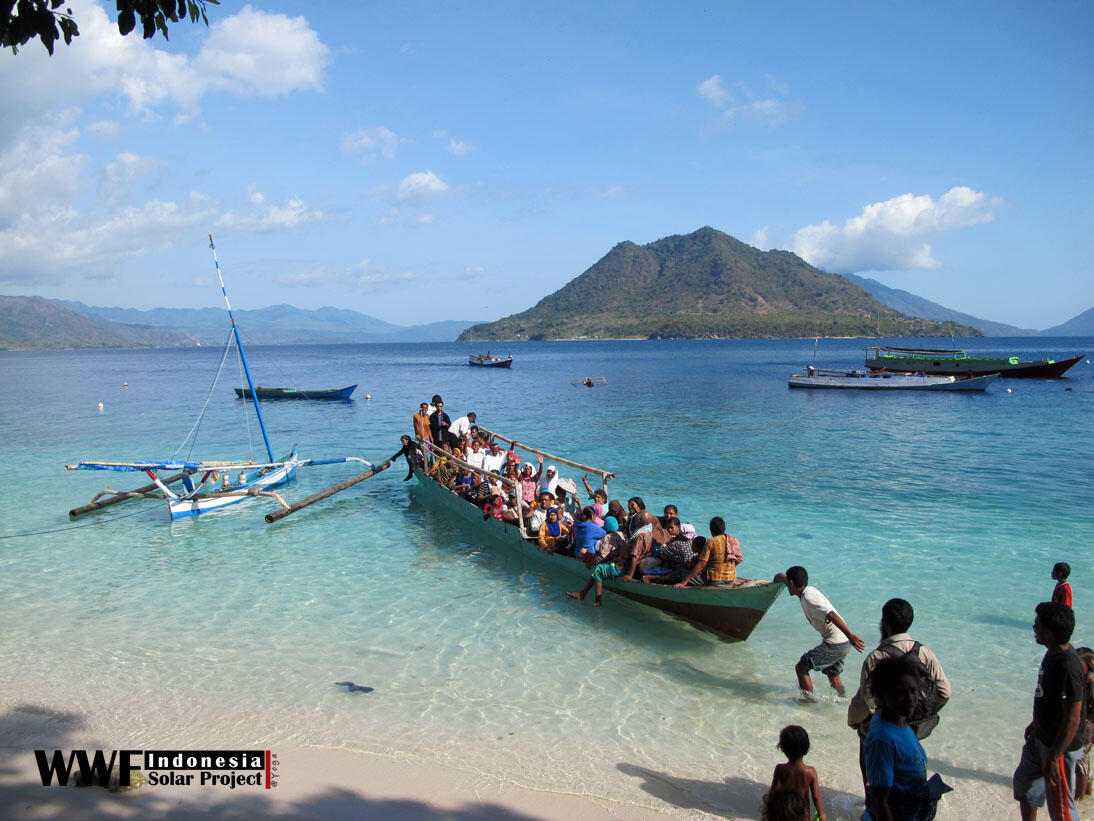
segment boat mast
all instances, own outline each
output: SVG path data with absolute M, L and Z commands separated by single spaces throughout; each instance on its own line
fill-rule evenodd
M 260 407 L 257 393 L 251 375 L 245 353 L 228 298 L 216 253 L 215 246 L 210 232 L 209 240 L 220 284 L 231 322 L 233 332 L 238 348 L 258 420 L 270 462 L 275 462 L 275 460 Z

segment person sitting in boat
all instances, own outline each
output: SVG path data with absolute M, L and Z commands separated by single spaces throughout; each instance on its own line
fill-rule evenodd
M 480 442 L 473 440 L 470 445 L 470 449 L 466 454 L 464 460 L 477 470 L 481 470 L 485 468 L 485 459 L 486 455 Z
M 554 496 L 549 492 L 545 490 L 539 493 L 535 508 L 528 520 L 529 532 L 538 534 L 539 529 L 546 519 L 547 511 L 554 505 Z
M 667 521 L 667 530 L 670 535 L 669 541 L 659 549 L 658 555 L 660 572 L 656 574 L 650 574 L 644 568 L 644 581 L 677 582 L 685 578 L 696 556 L 695 548 L 693 544 L 698 537 L 694 528 L 690 524 L 682 525 L 677 517 L 670 517 Z M 645 575 L 653 575 L 657 577 L 646 579 Z
M 613 517 L 620 527 L 625 528 L 628 517 L 627 513 L 618 499 L 609 500 L 607 511 L 609 516 Z
M 673 504 L 668 504 L 664 506 L 663 516 L 660 519 L 662 526 L 667 528 L 667 521 L 674 517 L 678 518 L 679 514 L 677 506 Z
M 529 512 L 533 509 L 537 496 L 538 482 L 542 472 L 542 467 L 534 475 L 531 463 L 526 463 L 522 466 L 519 479 L 521 491 L 521 499 L 523 504 L 527 506 Z
M 474 477 L 474 486 L 470 495 L 471 500 L 480 505 L 485 503 L 495 492 L 490 479 L 485 473 L 476 473 Z
M 594 521 L 602 527 L 604 523 L 603 518 L 607 510 L 608 500 L 606 491 L 602 488 L 593 490 L 588 481 L 588 472 L 583 477 L 583 483 L 589 496 L 592 500 L 591 506 L 594 508 L 596 514 Z
M 555 493 L 556 504 L 564 516 L 572 521 L 576 521 L 580 519 L 582 507 L 575 482 L 563 476 L 558 482 Z
M 557 469 L 554 465 L 549 465 L 546 468 L 540 486 L 541 491 L 545 489 L 553 495 L 555 493 L 559 479 Z M 542 466 L 542 456 L 538 456 L 538 460 Z
M 489 442 L 489 450 L 483 454 L 483 465 L 485 469 L 491 472 L 500 474 L 505 461 L 505 454 L 500 448 L 496 441 Z
M 441 484 L 447 486 L 451 483 L 452 479 L 456 474 L 458 470 L 457 466 L 448 457 L 450 453 L 448 448 L 446 445 L 432 450 L 432 464 L 426 474 L 435 479 Z
M 474 478 L 468 468 L 461 466 L 458 469 L 458 474 L 447 484 L 457 493 L 466 498 L 470 498 L 474 485 Z
M 554 553 L 565 548 L 569 543 L 570 523 L 560 517 L 558 508 L 552 507 L 547 509 L 546 519 L 539 529 L 538 542 L 540 548 L 549 553 Z
M 736 566 L 743 561 L 738 540 L 725 532 L 725 523 L 722 517 L 714 517 L 710 523 L 711 538 L 707 540 L 703 548 L 698 554 L 694 565 L 683 580 L 674 585 L 679 588 L 689 584 L 698 585 L 720 585 L 731 584 L 736 581 Z
M 595 511 L 593 507 L 587 506 L 581 510 L 580 517 L 573 529 L 574 541 L 574 556 L 589 563 L 596 557 L 596 545 L 598 541 L 607 535 L 606 530 L 595 522 Z
M 496 493 L 484 507 L 484 520 L 492 517 L 499 520 L 512 524 L 516 524 L 518 520 L 510 499 L 510 504 L 505 503 L 505 498 L 501 493 Z

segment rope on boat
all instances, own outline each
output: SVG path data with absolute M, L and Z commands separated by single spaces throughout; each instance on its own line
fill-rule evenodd
M 0 535 L 0 539 L 18 538 L 51 534 L 89 527 L 97 526 L 130 517 L 143 513 L 146 509 L 142 508 L 131 512 L 108 518 L 102 518 L 82 524 L 44 530 L 10 534 Z
M 187 457 L 186 461 L 190 461 L 190 456 L 196 441 L 196 434 L 206 411 L 216 385 L 218 381 L 233 339 L 230 333 L 222 354 L 221 360 L 205 401 L 190 431 L 173 454 L 172 458 L 176 457 L 186 444 L 187 441 L 193 437 L 190 448 L 187 452 Z

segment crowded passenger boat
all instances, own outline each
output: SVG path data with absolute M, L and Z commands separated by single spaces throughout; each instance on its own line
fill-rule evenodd
M 625 504 L 609 497 L 608 482 L 615 474 L 548 453 L 483 427 L 473 411 L 451 421 L 440 395 L 422 403 L 413 419 L 415 437 L 403 436 L 403 447 L 395 456 L 405 456 L 409 466 L 407 480 L 417 475 L 419 486 L 447 508 L 501 536 L 507 545 L 519 545 L 522 555 L 534 557 L 585 582 L 584 589 L 568 593 L 579 600 L 595 589 L 594 605 L 599 605 L 604 587 L 645 604 L 680 615 L 736 640 L 745 638 L 783 588 L 780 584 L 737 577 L 743 557 L 738 540 L 727 532 L 723 517 L 714 517 L 705 528 L 710 536 L 700 535 L 696 527 L 682 519 L 676 504 L 664 504 L 661 516 L 649 511 L 642 497 L 630 497 Z M 581 488 L 574 479 L 560 474 L 559 465 L 580 474 Z

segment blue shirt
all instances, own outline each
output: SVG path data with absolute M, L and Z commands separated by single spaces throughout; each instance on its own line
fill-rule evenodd
M 919 785 L 926 781 L 926 755 L 913 730 L 907 726 L 899 727 L 884 720 L 878 711 L 872 718 L 864 746 L 867 782 L 873 787 L 889 787 L 896 792 L 914 792 Z
M 605 529 L 591 521 L 578 521 L 574 527 L 574 535 L 575 541 L 574 556 L 579 557 L 589 553 L 595 552 L 595 546 L 597 541 L 606 535 Z

